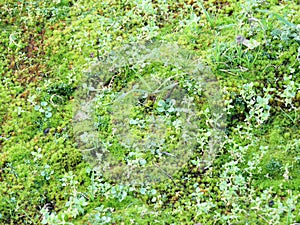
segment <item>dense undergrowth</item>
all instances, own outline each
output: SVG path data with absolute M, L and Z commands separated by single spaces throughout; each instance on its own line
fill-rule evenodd
M 19 1 L 7 0 L 0 3 L 0 81 L 0 224 L 226 224 L 287 224 L 300 223 L 300 132 L 299 112 L 300 100 L 300 5 L 295 1 L 257 0 L 229 1 L 158 0 L 154 1 L 86 1 L 82 0 L 30 1 Z M 208 116 L 204 97 L 198 96 L 198 108 L 203 120 L 198 123 L 203 135 L 200 146 L 191 160 L 176 173 L 173 179 L 151 185 L 129 186 L 110 181 L 85 161 L 76 141 L 76 133 L 72 128 L 73 112 L 77 88 L 90 67 L 100 61 L 113 50 L 127 43 L 137 43 L 152 40 L 177 44 L 190 51 L 210 68 L 219 81 L 223 94 L 223 106 L 226 117 L 225 137 L 211 165 L 205 170 L 201 170 L 201 157 L 206 150 L 211 133 L 209 124 L 204 120 Z M 110 86 L 104 90 L 100 104 L 104 104 L 128 81 L 138 79 L 133 69 L 124 66 Z M 172 70 L 161 65 L 154 64 L 145 70 L 172 76 Z M 102 138 L 111 138 L 109 118 L 98 128 Z M 141 118 L 145 109 L 137 108 L 137 118 Z M 101 108 L 96 112 L 102 116 L 106 113 L 105 108 Z M 187 86 L 194 84 L 183 79 Z

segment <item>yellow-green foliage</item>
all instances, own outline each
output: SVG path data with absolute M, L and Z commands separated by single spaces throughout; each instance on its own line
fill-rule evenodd
M 115 0 L 95 1 L 74 0 L 18 1 L 6 0 L 0 2 L 0 205 L 0 224 L 227 224 L 287 224 L 300 223 L 299 211 L 300 179 L 300 123 L 299 109 L 300 101 L 300 7 L 297 1 L 259 0 L 230 1 L 172 0 L 135 1 Z M 227 137 L 219 144 L 219 152 L 207 169 L 201 163 L 210 142 L 208 103 L 207 99 L 192 88 L 186 91 L 196 99 L 199 118 L 198 126 L 203 135 L 199 138 L 192 157 L 172 178 L 163 182 L 132 187 L 110 181 L 85 161 L 76 141 L 78 131 L 73 130 L 72 123 L 77 88 L 81 85 L 89 68 L 97 62 L 103 60 L 110 52 L 126 43 L 146 42 L 152 40 L 175 43 L 194 52 L 196 56 L 209 66 L 221 85 L 224 109 L 227 113 L 226 129 L 222 126 Z M 129 149 L 124 150 L 113 135 L 110 107 L 96 109 L 99 136 L 103 142 L 112 143 L 111 150 L 121 157 L 129 153 Z M 116 93 L 129 83 L 139 78 L 129 64 L 119 70 L 111 89 L 103 94 L 101 104 L 108 105 Z M 143 73 L 158 72 L 167 78 L 178 71 L 153 63 Z M 136 107 L 132 115 L 139 119 L 159 106 L 149 101 L 147 107 Z M 238 44 L 236 40 L 238 34 L 255 45 Z M 194 87 L 193 81 L 183 78 L 179 81 L 188 87 Z M 167 130 L 169 136 L 180 134 Z M 136 138 L 144 135 L 135 131 Z

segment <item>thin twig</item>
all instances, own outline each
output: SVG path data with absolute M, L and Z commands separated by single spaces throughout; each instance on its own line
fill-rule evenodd
M 165 171 L 157 164 L 154 162 L 152 163 L 158 168 L 170 179 L 171 179 L 174 184 L 176 184 L 172 176 L 170 175 Z

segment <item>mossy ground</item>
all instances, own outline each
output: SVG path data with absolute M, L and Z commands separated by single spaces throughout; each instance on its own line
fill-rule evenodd
M 300 96 L 300 38 L 299 17 L 300 5 L 295 1 L 199 1 L 187 0 L 173 1 L 74 1 L 70 0 L 52 1 L 18 1 L 8 0 L 0 3 L 0 55 L 0 224 L 61 224 L 65 221 L 75 224 L 194 224 L 198 222 L 205 224 L 290 224 L 300 221 L 300 155 L 300 118 L 299 114 Z M 177 173 L 173 181 L 132 189 L 108 181 L 92 170 L 78 149 L 72 125 L 75 93 L 87 69 L 115 47 L 131 42 L 138 42 L 146 40 L 158 40 L 171 42 L 193 51 L 205 64 L 209 65 L 224 91 L 223 98 L 227 108 L 226 139 L 211 169 L 203 172 L 191 161 Z M 131 69 L 125 68 L 115 83 L 114 91 L 118 90 L 124 81 L 123 76 L 129 79 L 137 79 Z M 260 43 L 253 47 L 237 44 L 236 39 L 238 35 Z M 157 66 L 162 74 L 169 74 L 163 67 Z M 107 135 L 103 129 L 102 136 Z M 207 125 L 202 121 L 203 128 Z

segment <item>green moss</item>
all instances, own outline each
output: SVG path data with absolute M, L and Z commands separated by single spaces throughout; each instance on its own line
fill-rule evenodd
M 137 224 L 193 224 L 197 223 L 212 224 L 214 220 L 221 224 L 249 223 L 262 224 L 272 220 L 271 215 L 279 215 L 278 224 L 291 224 L 299 222 L 299 203 L 293 203 L 288 198 L 298 199 L 300 183 L 299 136 L 299 55 L 299 3 L 273 0 L 264 1 L 260 4 L 256 1 L 175 1 L 154 1 L 141 4 L 137 1 L 46 1 L 6 1 L 0 4 L 1 11 L 0 58 L 0 159 L 0 224 L 41 224 L 41 209 L 50 201 L 60 218 L 64 212 L 68 221 L 77 224 L 100 223 L 102 216 L 111 218 L 110 224 L 130 224 L 133 220 Z M 84 76 L 84 69 L 89 68 L 90 64 L 99 60 L 114 48 L 129 42 L 137 42 L 141 40 L 168 41 L 194 51 L 196 56 L 210 66 L 226 91 L 225 98 L 232 103 L 227 115 L 226 140 L 222 140 L 221 148 L 211 166 L 205 170 L 196 166 L 194 162 L 205 155 L 209 141 L 202 146 L 199 141 L 192 159 L 175 174 L 173 179 L 150 187 L 158 190 L 156 195 L 143 195 L 137 190 L 128 191 L 126 198 L 121 202 L 111 191 L 116 184 L 109 184 L 100 174 L 93 176 L 87 172 L 88 165 L 76 143 L 77 130 L 73 130 L 72 123 L 75 93 Z M 121 159 L 129 153 L 113 134 L 110 107 L 98 107 L 95 114 L 96 130 L 101 140 L 106 140 L 111 144 L 110 149 Z M 241 93 L 242 85 L 253 81 L 254 101 L 259 96 L 264 96 L 270 89 L 270 115 L 262 125 L 253 124 L 256 118 L 249 119 L 253 105 L 247 103 Z M 98 101 L 108 104 L 118 91 L 140 78 L 128 65 L 121 68 L 112 84 L 112 90 Z M 131 116 L 135 119 L 143 119 L 152 113 L 163 115 L 165 108 L 161 108 L 158 102 L 149 101 L 132 109 Z M 153 72 L 163 77 L 176 75 L 179 71 L 159 63 L 154 63 L 143 68 L 140 77 Z M 197 100 L 196 110 L 204 111 L 209 104 L 201 91 L 192 88 L 187 92 Z M 252 49 L 236 44 L 236 35 L 260 42 L 258 46 Z M 146 129 L 142 130 L 132 125 L 134 137 L 141 139 L 150 132 Z M 202 129 L 209 129 L 209 124 L 202 112 L 197 125 Z M 34 108 L 44 102 L 51 108 L 51 116 Z M 171 136 L 181 136 L 170 126 L 167 130 L 167 143 L 171 142 Z M 81 199 L 87 200 L 88 205 L 81 208 L 70 199 Z M 183 75 L 179 83 L 183 85 L 194 85 L 192 80 L 186 80 Z M 202 211 L 206 206 L 200 203 L 212 203 L 216 205 L 206 212 Z M 79 209 L 84 210 L 73 219 L 71 212 Z M 265 197 L 264 192 L 272 187 L 271 197 Z M 243 209 L 246 213 L 239 213 L 237 209 Z M 203 142 L 208 141 L 202 137 L 198 137 Z M 250 170 L 251 162 L 256 168 Z M 275 203 L 270 207 L 272 199 Z

